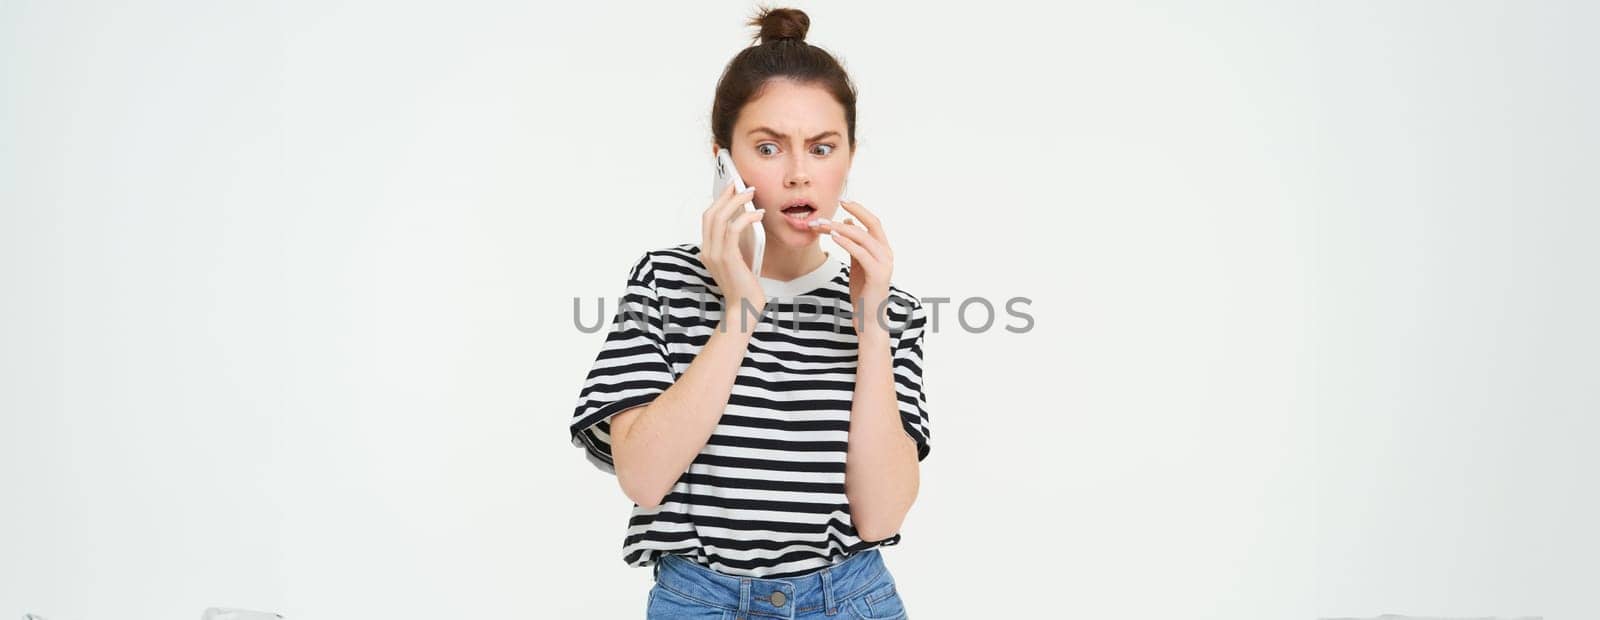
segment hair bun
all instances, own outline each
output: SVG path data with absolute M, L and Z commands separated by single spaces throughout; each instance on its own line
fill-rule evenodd
M 803 42 L 810 26 L 809 18 L 802 10 L 787 8 L 763 8 L 755 17 L 750 20 L 749 25 L 759 27 L 759 32 L 757 36 L 762 44 L 783 40 L 792 40 Z

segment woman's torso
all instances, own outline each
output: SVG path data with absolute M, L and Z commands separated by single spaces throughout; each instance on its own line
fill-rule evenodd
M 624 560 L 635 566 L 651 566 L 664 554 L 677 554 L 723 574 L 756 577 L 781 577 L 809 572 L 834 563 L 858 550 L 899 542 L 898 535 L 882 541 L 864 541 L 855 533 L 845 492 L 845 460 L 856 366 L 857 337 L 850 321 L 848 266 L 832 255 L 821 267 L 791 281 L 762 280 L 769 303 L 750 342 L 721 419 L 704 447 L 657 508 L 633 507 L 624 543 Z M 656 288 L 662 303 L 667 358 L 674 377 L 681 376 L 722 320 L 719 291 L 698 257 L 698 245 L 685 244 L 650 252 Z M 891 292 L 906 299 L 906 309 L 914 298 L 893 286 Z M 891 305 L 890 321 L 906 318 Z

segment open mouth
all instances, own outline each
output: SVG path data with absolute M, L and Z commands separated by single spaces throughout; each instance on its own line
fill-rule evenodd
M 786 217 L 798 222 L 802 222 L 809 218 L 816 211 L 813 207 L 805 203 L 801 203 L 787 207 L 782 210 Z

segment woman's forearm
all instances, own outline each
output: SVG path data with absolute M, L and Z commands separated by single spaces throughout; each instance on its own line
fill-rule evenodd
M 860 329 L 857 376 L 851 414 L 846 469 L 846 494 L 851 507 L 852 520 L 860 538 L 867 541 L 885 540 L 896 533 L 919 492 L 920 473 L 916 443 L 903 427 L 894 380 L 890 336 L 881 328 Z
M 725 409 L 754 328 L 741 330 L 734 320 L 725 329 L 719 325 L 682 375 L 666 390 L 648 404 L 616 414 L 611 425 L 612 454 L 619 484 L 634 503 L 648 509 L 657 507 L 705 445 L 716 428 Z

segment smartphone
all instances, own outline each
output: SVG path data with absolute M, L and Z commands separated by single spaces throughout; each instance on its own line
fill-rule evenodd
M 757 277 L 761 277 L 761 268 L 764 255 L 765 232 L 759 219 L 744 230 L 739 241 L 739 246 L 746 263 Z M 736 193 L 747 191 L 748 187 L 744 182 L 735 167 L 729 151 L 725 148 L 719 148 L 714 161 L 714 171 L 713 198 L 718 197 L 729 184 L 733 185 Z M 753 201 L 745 203 L 742 212 L 748 213 L 756 210 Z

